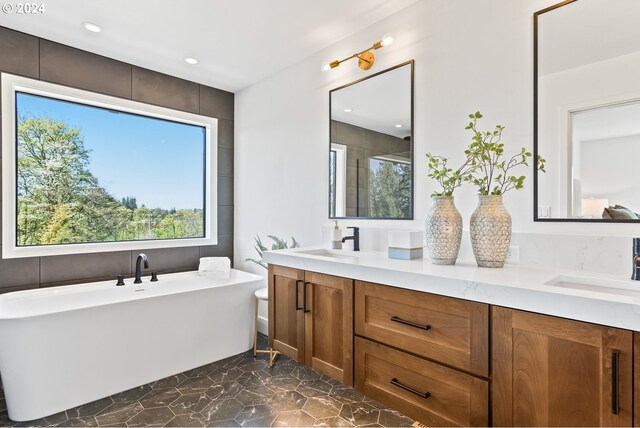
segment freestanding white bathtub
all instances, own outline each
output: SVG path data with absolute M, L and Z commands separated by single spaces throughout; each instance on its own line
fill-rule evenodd
M 246 351 L 252 347 L 254 291 L 263 286 L 263 278 L 232 269 L 229 279 L 220 279 L 201 276 L 196 272 L 161 275 L 158 282 L 152 283 L 145 277 L 141 285 L 133 285 L 130 278 L 124 286 L 116 287 L 114 281 L 14 292 L 0 295 L 0 370 L 9 417 L 15 421 L 25 421 L 43 417 Z

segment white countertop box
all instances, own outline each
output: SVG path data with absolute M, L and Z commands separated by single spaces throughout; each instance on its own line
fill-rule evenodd
M 388 234 L 388 248 L 409 249 L 423 248 L 423 231 L 419 230 L 391 230 Z

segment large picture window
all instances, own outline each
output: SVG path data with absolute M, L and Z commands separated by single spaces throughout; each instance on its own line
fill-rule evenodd
M 215 119 L 185 113 L 3 74 L 3 193 L 3 199 L 8 202 L 3 208 L 3 257 L 41 255 L 215 243 L 215 208 L 211 169 L 215 155 Z

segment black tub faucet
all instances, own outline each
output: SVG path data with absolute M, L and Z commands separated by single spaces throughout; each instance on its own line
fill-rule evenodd
M 633 280 L 640 281 L 640 238 L 633 238 L 633 252 L 632 267 L 633 267 L 631 279 Z
M 346 236 L 342 238 L 342 243 L 344 243 L 348 240 L 352 240 L 354 241 L 353 246 L 353 250 L 356 251 L 360 251 L 359 243 L 360 245 L 359 238 L 360 238 L 359 233 L 359 227 L 347 227 L 347 229 L 353 229 L 353 235 L 351 236 Z
M 141 276 L 141 265 L 142 261 L 144 264 L 144 268 L 147 269 L 149 268 L 149 262 L 147 257 L 144 253 L 140 253 L 142 254 L 139 254 L 136 261 L 136 265 L 135 276 L 134 284 L 138 284 L 142 283 Z

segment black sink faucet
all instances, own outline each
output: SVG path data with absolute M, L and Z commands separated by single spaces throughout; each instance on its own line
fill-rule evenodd
M 633 267 L 631 279 L 633 280 L 640 281 L 640 238 L 633 238 L 633 252 L 632 267 Z
M 359 232 L 359 227 L 347 227 L 347 229 L 353 229 L 353 235 L 351 236 L 346 236 L 342 238 L 342 243 L 344 243 L 348 240 L 353 240 L 353 250 L 356 251 L 360 251 Z
M 142 261 L 144 264 L 144 268 L 147 269 L 149 268 L 149 262 L 147 257 L 144 253 L 140 253 L 142 254 L 139 254 L 136 261 L 136 265 L 135 276 L 134 284 L 138 284 L 142 283 L 141 276 L 141 265 Z

